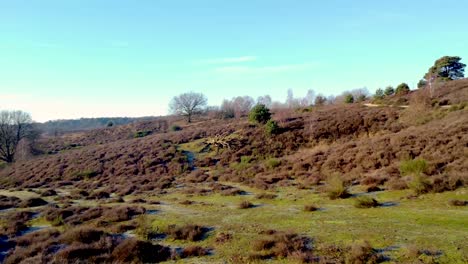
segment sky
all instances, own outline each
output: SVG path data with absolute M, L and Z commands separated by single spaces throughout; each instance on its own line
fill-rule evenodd
M 468 1 L 452 0 L 396 0 L 390 1 L 358 0 L 354 1 L 342 0 L 315 1 L 311 0 L 238 0 L 232 1 L 200 0 L 0 0 L 0 109 L 19 109 L 29 112 L 36 121 L 85 117 L 144 116 L 167 115 L 169 101 L 178 94 L 190 91 L 205 93 L 210 105 L 219 105 L 224 98 L 248 95 L 254 97 L 269 94 L 275 100 L 282 101 L 286 99 L 288 89 L 292 89 L 297 97 L 305 95 L 309 89 L 325 95 L 337 95 L 346 90 L 366 87 L 372 94 L 377 88 L 406 82 L 413 88 L 437 58 L 446 55 L 462 57 L 464 63 L 468 63 Z

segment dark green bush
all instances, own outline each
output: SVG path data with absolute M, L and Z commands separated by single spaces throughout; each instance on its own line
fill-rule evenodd
M 151 134 L 151 131 L 138 131 L 134 134 L 134 138 L 141 138 L 147 136 Z
M 271 116 L 270 110 L 264 105 L 262 104 L 258 104 L 250 111 L 249 116 L 249 121 L 259 123 L 265 124 L 266 123 L 270 120 Z
M 400 94 L 407 94 L 410 90 L 409 85 L 405 83 L 400 83 L 402 84 L 398 85 L 395 91 L 395 93 L 399 95 Z
M 279 127 L 276 121 L 270 120 L 266 123 L 265 128 L 265 130 L 266 134 L 270 136 L 278 133 L 279 131 Z
M 353 95 L 351 94 L 346 94 L 345 97 L 344 101 L 346 102 L 344 103 L 350 104 L 354 103 L 355 100 Z
M 177 125 L 172 125 L 170 129 L 172 131 L 181 131 L 182 129 L 183 128 Z

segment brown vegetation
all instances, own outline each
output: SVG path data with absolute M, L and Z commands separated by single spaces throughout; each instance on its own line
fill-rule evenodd
M 209 230 L 205 227 L 203 227 L 198 225 L 194 225 L 188 224 L 190 225 L 178 226 L 174 225 L 170 225 L 168 226 L 166 231 L 167 235 L 174 239 L 179 240 L 199 241 L 203 239 L 207 231 Z

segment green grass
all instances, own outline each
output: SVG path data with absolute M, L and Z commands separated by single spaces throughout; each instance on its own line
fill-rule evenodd
M 465 239 L 468 235 L 468 210 L 464 208 L 455 208 L 448 205 L 450 199 L 468 199 L 467 189 L 439 194 L 427 194 L 413 200 L 405 199 L 412 191 L 388 191 L 377 194 L 376 199 L 382 202 L 396 202 L 395 206 L 364 209 L 354 208 L 354 199 L 330 200 L 320 194 L 315 194 L 309 191 L 290 188 L 277 189 L 278 198 L 271 200 L 255 200 L 254 194 L 234 197 L 220 195 L 196 196 L 186 197 L 177 191 L 157 198 L 167 203 L 161 207 L 161 212 L 153 222 L 154 228 L 163 228 L 170 224 L 199 224 L 215 228 L 205 241 L 197 242 L 174 241 L 168 240 L 163 243 L 175 246 L 198 245 L 214 248 L 215 255 L 204 257 L 202 261 L 213 262 L 228 259 L 240 252 L 245 255 L 252 251 L 250 242 L 257 238 L 260 231 L 269 229 L 290 230 L 313 237 L 319 243 L 332 243 L 342 245 L 349 245 L 356 240 L 368 240 L 375 248 L 383 248 L 395 246 L 400 249 L 384 253 L 394 259 L 401 259 L 407 246 L 416 245 L 421 248 L 435 248 L 443 251 L 445 255 L 440 258 L 441 263 L 462 263 L 462 253 L 468 251 Z M 218 232 L 230 232 L 234 234 L 234 240 L 225 244 L 219 244 L 214 241 Z M 260 206 L 246 210 L 237 209 L 237 205 L 246 199 Z M 304 206 L 312 203 L 319 204 L 323 210 L 312 213 L 302 211 Z M 198 203 L 183 207 L 176 202 L 189 199 Z M 271 263 L 286 263 L 288 260 L 278 260 Z M 242 187 L 245 191 L 250 188 Z M 208 204 L 202 206 L 201 202 Z
M 145 194 L 140 198 L 162 201 L 161 205 L 142 205 L 152 209 L 158 209 L 158 214 L 145 217 L 144 222 L 149 221 L 149 226 L 145 226 L 145 230 L 165 230 L 168 225 L 177 225 L 194 224 L 213 228 L 205 240 L 194 242 L 167 238 L 157 243 L 178 247 L 196 245 L 213 249 L 213 254 L 205 257 L 181 260 L 182 263 L 192 263 L 197 261 L 207 263 L 231 262 L 232 258 L 237 255 L 245 256 L 253 252 L 252 241 L 259 238 L 259 232 L 271 229 L 282 231 L 292 231 L 313 238 L 316 246 L 324 244 L 350 245 L 355 241 L 368 240 L 373 247 L 379 249 L 396 246 L 394 250 L 383 253 L 392 258 L 394 262 L 405 262 L 404 256 L 408 247 L 415 246 L 421 249 L 433 249 L 440 250 L 445 254 L 439 259 L 440 263 L 463 263 L 463 259 L 468 251 L 468 246 L 465 242 L 468 235 L 468 208 L 450 206 L 449 201 L 453 199 L 468 200 L 468 188 L 460 189 L 456 191 L 436 194 L 423 194 L 414 199 L 407 199 L 408 195 L 412 194 L 412 190 L 378 192 L 373 197 L 381 203 L 392 202 L 396 205 L 364 209 L 354 208 L 354 199 L 343 199 L 331 200 L 324 194 L 308 190 L 301 190 L 291 187 L 283 187 L 268 191 L 277 195 L 276 199 L 256 199 L 255 195 L 265 191 L 235 183 L 221 182 L 247 191 L 250 195 L 224 196 L 219 194 L 196 196 L 184 194 L 182 189 L 170 189 L 167 194 L 155 195 Z M 216 235 L 221 232 L 233 234 L 233 239 L 225 243 L 216 243 Z M 242 201 L 249 201 L 258 206 L 246 210 L 238 209 L 238 204 Z M 311 204 L 319 205 L 320 209 L 314 213 L 304 212 L 304 207 Z M 32 220 L 31 225 L 42 225 L 49 224 L 43 218 Z M 270 263 L 291 263 L 290 259 L 268 261 Z M 188 199 L 196 202 L 191 205 L 182 205 L 178 203 Z M 354 194 L 360 188 L 354 187 L 349 189 Z M 130 197 L 138 198 L 138 195 Z
M 410 175 L 414 175 L 418 176 L 421 175 L 426 172 L 428 168 L 428 164 L 427 161 L 421 158 L 416 158 L 418 159 L 409 160 L 405 160 L 400 163 L 400 168 L 399 166 L 400 174 L 403 176 Z

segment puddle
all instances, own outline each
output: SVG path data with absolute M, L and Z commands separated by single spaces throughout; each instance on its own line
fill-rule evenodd
M 33 232 L 39 231 L 44 229 L 52 227 L 49 225 L 43 225 L 41 226 L 33 226 L 29 227 L 26 229 L 20 232 L 19 236 L 23 236 Z
M 8 240 L 8 237 L 4 236 L 0 236 L 0 262 L 1 264 L 4 260 L 9 251 L 14 248 L 14 243 Z
M 149 215 L 155 215 L 160 211 L 158 210 L 146 210 L 146 214 Z

